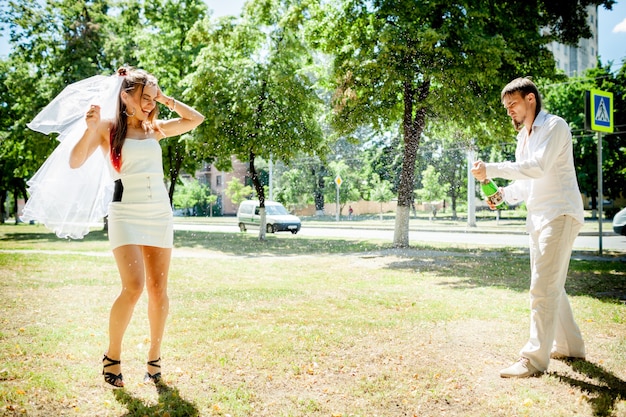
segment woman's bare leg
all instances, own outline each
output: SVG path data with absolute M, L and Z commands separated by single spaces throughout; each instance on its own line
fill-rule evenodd
M 145 273 L 141 247 L 136 245 L 126 245 L 114 249 L 113 252 L 118 268 L 120 274 L 122 287 L 119 295 L 114 302 L 110 312 L 109 329 L 109 345 L 106 354 L 112 359 L 117 360 L 121 360 L 122 341 L 127 328 L 133 313 L 134 308 L 142 293 L 145 281 Z M 107 368 L 107 371 L 116 374 L 121 372 L 120 365 L 115 365 Z
M 161 347 L 166 321 L 169 311 L 169 300 L 167 292 L 168 276 L 171 257 L 171 249 L 145 246 L 143 249 L 143 256 L 146 272 L 146 288 L 148 295 L 148 315 L 150 326 L 150 349 L 148 355 L 148 361 L 159 359 L 161 355 Z M 148 372 L 152 375 L 160 372 L 160 368 L 152 366 L 148 366 Z

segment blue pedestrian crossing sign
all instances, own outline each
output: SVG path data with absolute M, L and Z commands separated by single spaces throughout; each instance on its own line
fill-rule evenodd
M 599 90 L 591 89 L 590 94 L 591 125 L 591 129 L 595 131 L 610 133 L 614 133 L 613 108 L 613 95 L 612 93 Z

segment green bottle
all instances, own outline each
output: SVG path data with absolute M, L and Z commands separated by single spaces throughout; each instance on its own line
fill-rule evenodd
M 503 196 L 495 182 L 487 178 L 483 181 L 481 181 L 481 189 L 484 194 L 486 199 L 490 202 L 499 210 L 504 210 L 508 209 L 508 206 L 503 197 Z

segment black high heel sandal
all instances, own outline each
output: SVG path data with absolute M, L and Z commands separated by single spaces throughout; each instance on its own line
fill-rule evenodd
M 106 372 L 106 368 L 111 366 L 120 365 L 122 361 L 118 360 L 114 360 L 110 358 L 105 354 L 102 360 L 103 362 L 103 369 L 102 373 L 104 376 L 104 381 L 114 388 L 123 388 L 124 386 L 123 378 L 122 373 L 116 374 L 110 372 Z M 105 360 L 109 363 L 104 364 Z
M 161 373 L 160 371 L 153 374 L 148 373 L 150 372 L 146 372 L 144 378 L 144 383 L 152 382 L 156 384 L 157 384 L 161 381 L 162 377 Z M 160 356 L 158 359 L 146 362 L 148 366 L 150 366 L 155 367 L 160 369 L 161 367 L 160 363 L 159 363 L 161 360 Z

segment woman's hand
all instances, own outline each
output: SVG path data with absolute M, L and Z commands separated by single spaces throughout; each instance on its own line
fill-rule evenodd
M 98 128 L 97 127 L 100 121 L 100 106 L 96 105 L 91 105 L 90 108 L 86 114 L 86 117 L 85 117 L 88 129 L 94 130 Z
M 164 95 L 160 87 L 157 86 L 157 93 L 155 99 L 158 102 L 162 104 L 171 109 L 172 107 L 173 99 Z
M 96 105 L 91 105 L 85 116 L 87 128 L 78 142 L 74 146 L 70 154 L 70 167 L 74 169 L 82 166 L 87 159 L 101 144 L 105 143 L 103 133 L 105 125 L 101 125 L 101 121 L 100 106 Z

